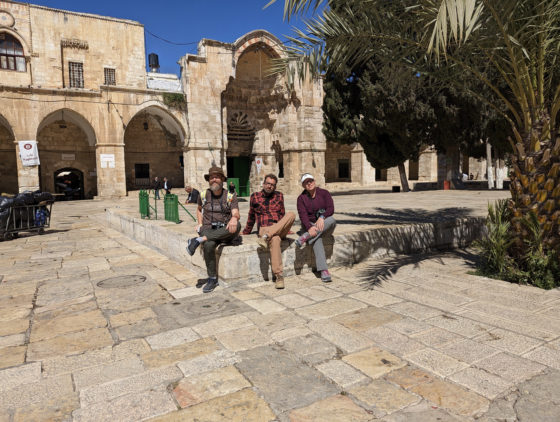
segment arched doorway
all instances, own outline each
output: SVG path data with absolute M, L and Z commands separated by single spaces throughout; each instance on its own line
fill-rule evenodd
M 16 147 L 14 143 L 14 137 L 10 125 L 4 117 L 0 115 L 0 194 L 5 193 L 14 194 L 18 192 L 18 177 L 17 162 Z
M 183 153 L 184 133 L 179 123 L 165 110 L 156 106 L 150 106 L 137 113 L 128 124 L 124 135 L 125 165 L 127 190 L 136 190 L 150 187 L 153 177 L 158 176 L 161 181 L 166 176 L 173 187 L 184 187 Z
M 278 53 L 270 46 L 264 42 L 256 42 L 243 50 L 236 63 L 235 78 L 230 79 L 223 96 L 224 100 L 227 136 L 227 146 L 225 150 L 227 159 L 227 171 L 228 177 L 239 178 L 240 196 L 245 196 L 259 188 L 264 174 L 271 172 L 278 174 L 282 173 L 283 167 L 282 145 L 279 140 L 279 130 L 276 117 L 288 104 L 284 89 L 278 76 L 269 74 L 274 59 L 279 57 Z M 257 156 L 262 158 L 262 168 L 257 169 L 254 161 Z
M 84 199 L 84 176 L 82 171 L 74 168 L 62 168 L 54 172 L 54 179 L 55 193 L 64 194 L 64 200 L 75 200 Z
M 42 190 L 57 193 L 61 193 L 62 186 L 56 183 L 65 183 L 58 180 L 60 174 L 67 172 L 67 179 L 76 191 L 71 195 L 73 199 L 90 199 L 97 195 L 97 182 L 95 146 L 96 140 L 94 130 L 86 119 L 78 113 L 69 109 L 61 109 L 47 116 L 39 126 L 37 137 L 40 162 L 40 184 Z

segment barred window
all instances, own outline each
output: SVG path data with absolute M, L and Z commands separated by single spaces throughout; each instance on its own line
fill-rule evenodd
M 116 85 L 116 74 L 115 69 L 111 68 L 104 68 L 105 84 L 106 85 Z
M 83 64 L 84 63 L 73 62 L 69 62 L 69 80 L 71 88 L 84 88 Z
M 17 71 L 22 72 L 27 72 L 26 63 L 23 48 L 20 42 L 16 38 L 9 34 L 5 33 L 0 33 L 0 69 Z

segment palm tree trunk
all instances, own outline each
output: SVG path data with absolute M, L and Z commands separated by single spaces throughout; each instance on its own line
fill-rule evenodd
M 536 137 L 540 137 L 544 127 L 549 121 L 548 114 L 542 113 L 540 120 L 534 124 L 532 130 L 524 134 L 522 143 L 518 143 L 512 158 L 511 184 L 510 189 L 512 197 L 511 208 L 513 213 L 512 224 L 517 234 L 516 242 L 519 247 L 523 247 L 523 241 L 528 234 L 521 221 L 523 217 L 532 212 L 536 215 L 542 230 L 542 237 L 547 248 L 560 250 L 560 137 L 542 141 L 532 142 Z

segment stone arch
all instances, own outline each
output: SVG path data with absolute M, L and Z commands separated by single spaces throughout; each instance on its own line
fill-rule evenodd
M 37 131 L 37 140 L 41 165 L 39 173 L 41 190 L 56 192 L 55 179 L 55 173 L 62 168 L 76 168 L 83 172 L 83 191 L 82 198 L 89 199 L 97 195 L 96 149 L 96 137 L 94 129 L 87 119 L 79 113 L 71 109 L 63 108 L 50 113 L 42 119 Z
M 283 43 L 275 36 L 267 31 L 263 30 L 254 30 L 244 35 L 235 41 L 233 45 L 234 47 L 234 63 L 237 63 L 242 54 L 243 54 L 249 49 L 253 47 L 257 44 L 261 44 L 267 47 L 271 53 L 276 57 L 287 57 L 283 47 Z
M 125 169 L 127 190 L 147 188 L 151 185 L 152 179 L 156 176 L 168 178 L 173 187 L 184 187 L 183 152 L 186 136 L 183 124 L 171 113 L 156 102 L 146 105 L 134 114 L 127 123 L 124 136 Z
M 256 30 L 245 35 L 234 43 L 234 77 L 230 78 L 223 95 L 224 118 L 227 143 L 224 147 L 227 159 L 228 176 L 239 178 L 239 186 L 247 186 L 246 192 L 257 190 L 262 182 L 262 175 L 271 172 L 279 175 L 283 166 L 283 160 L 280 136 L 281 127 L 278 123 L 278 118 L 291 102 L 281 75 L 271 75 L 269 70 L 273 60 L 285 56 L 281 41 L 264 30 Z M 262 169 L 258 171 L 254 161 L 257 156 L 262 158 Z M 245 129 L 239 118 L 245 122 Z
M 18 192 L 18 179 L 17 158 L 15 138 L 12 127 L 6 118 L 0 114 L 0 174 L 2 175 L 0 178 L 0 193 L 8 193 L 13 194 Z

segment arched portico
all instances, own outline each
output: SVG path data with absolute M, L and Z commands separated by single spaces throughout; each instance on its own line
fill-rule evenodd
M 166 176 L 170 181 L 173 187 L 184 187 L 183 164 L 183 150 L 185 139 L 185 132 L 182 125 L 169 111 L 158 105 L 149 105 L 134 114 L 126 126 L 124 141 L 126 184 L 127 190 L 135 190 L 149 187 L 154 177 L 158 175 L 161 180 Z
M 223 96 L 226 140 L 225 150 L 228 176 L 238 178 L 242 197 L 260 188 L 263 175 L 271 172 L 283 176 L 282 172 L 283 158 L 282 153 L 283 143 L 278 122 L 278 115 L 285 111 L 290 101 L 281 76 L 270 74 L 273 60 L 283 56 L 280 42 L 264 31 L 253 31 L 235 42 L 235 76 L 230 79 Z M 262 159 L 262 165 L 258 168 L 255 163 L 256 156 Z
M 12 129 L 6 118 L 0 115 L 0 193 L 8 193 L 13 194 L 18 192 L 18 178 L 16 144 L 14 143 L 15 139 Z
M 45 191 L 57 192 L 58 175 L 62 169 L 69 168 L 79 169 L 83 175 L 80 187 L 84 191 L 74 197 L 89 199 L 97 195 L 96 151 L 95 153 L 96 138 L 94 129 L 85 117 L 73 110 L 65 108 L 51 113 L 44 118 L 39 125 L 37 133 L 37 140 L 41 165 L 39 173 L 41 189 Z

